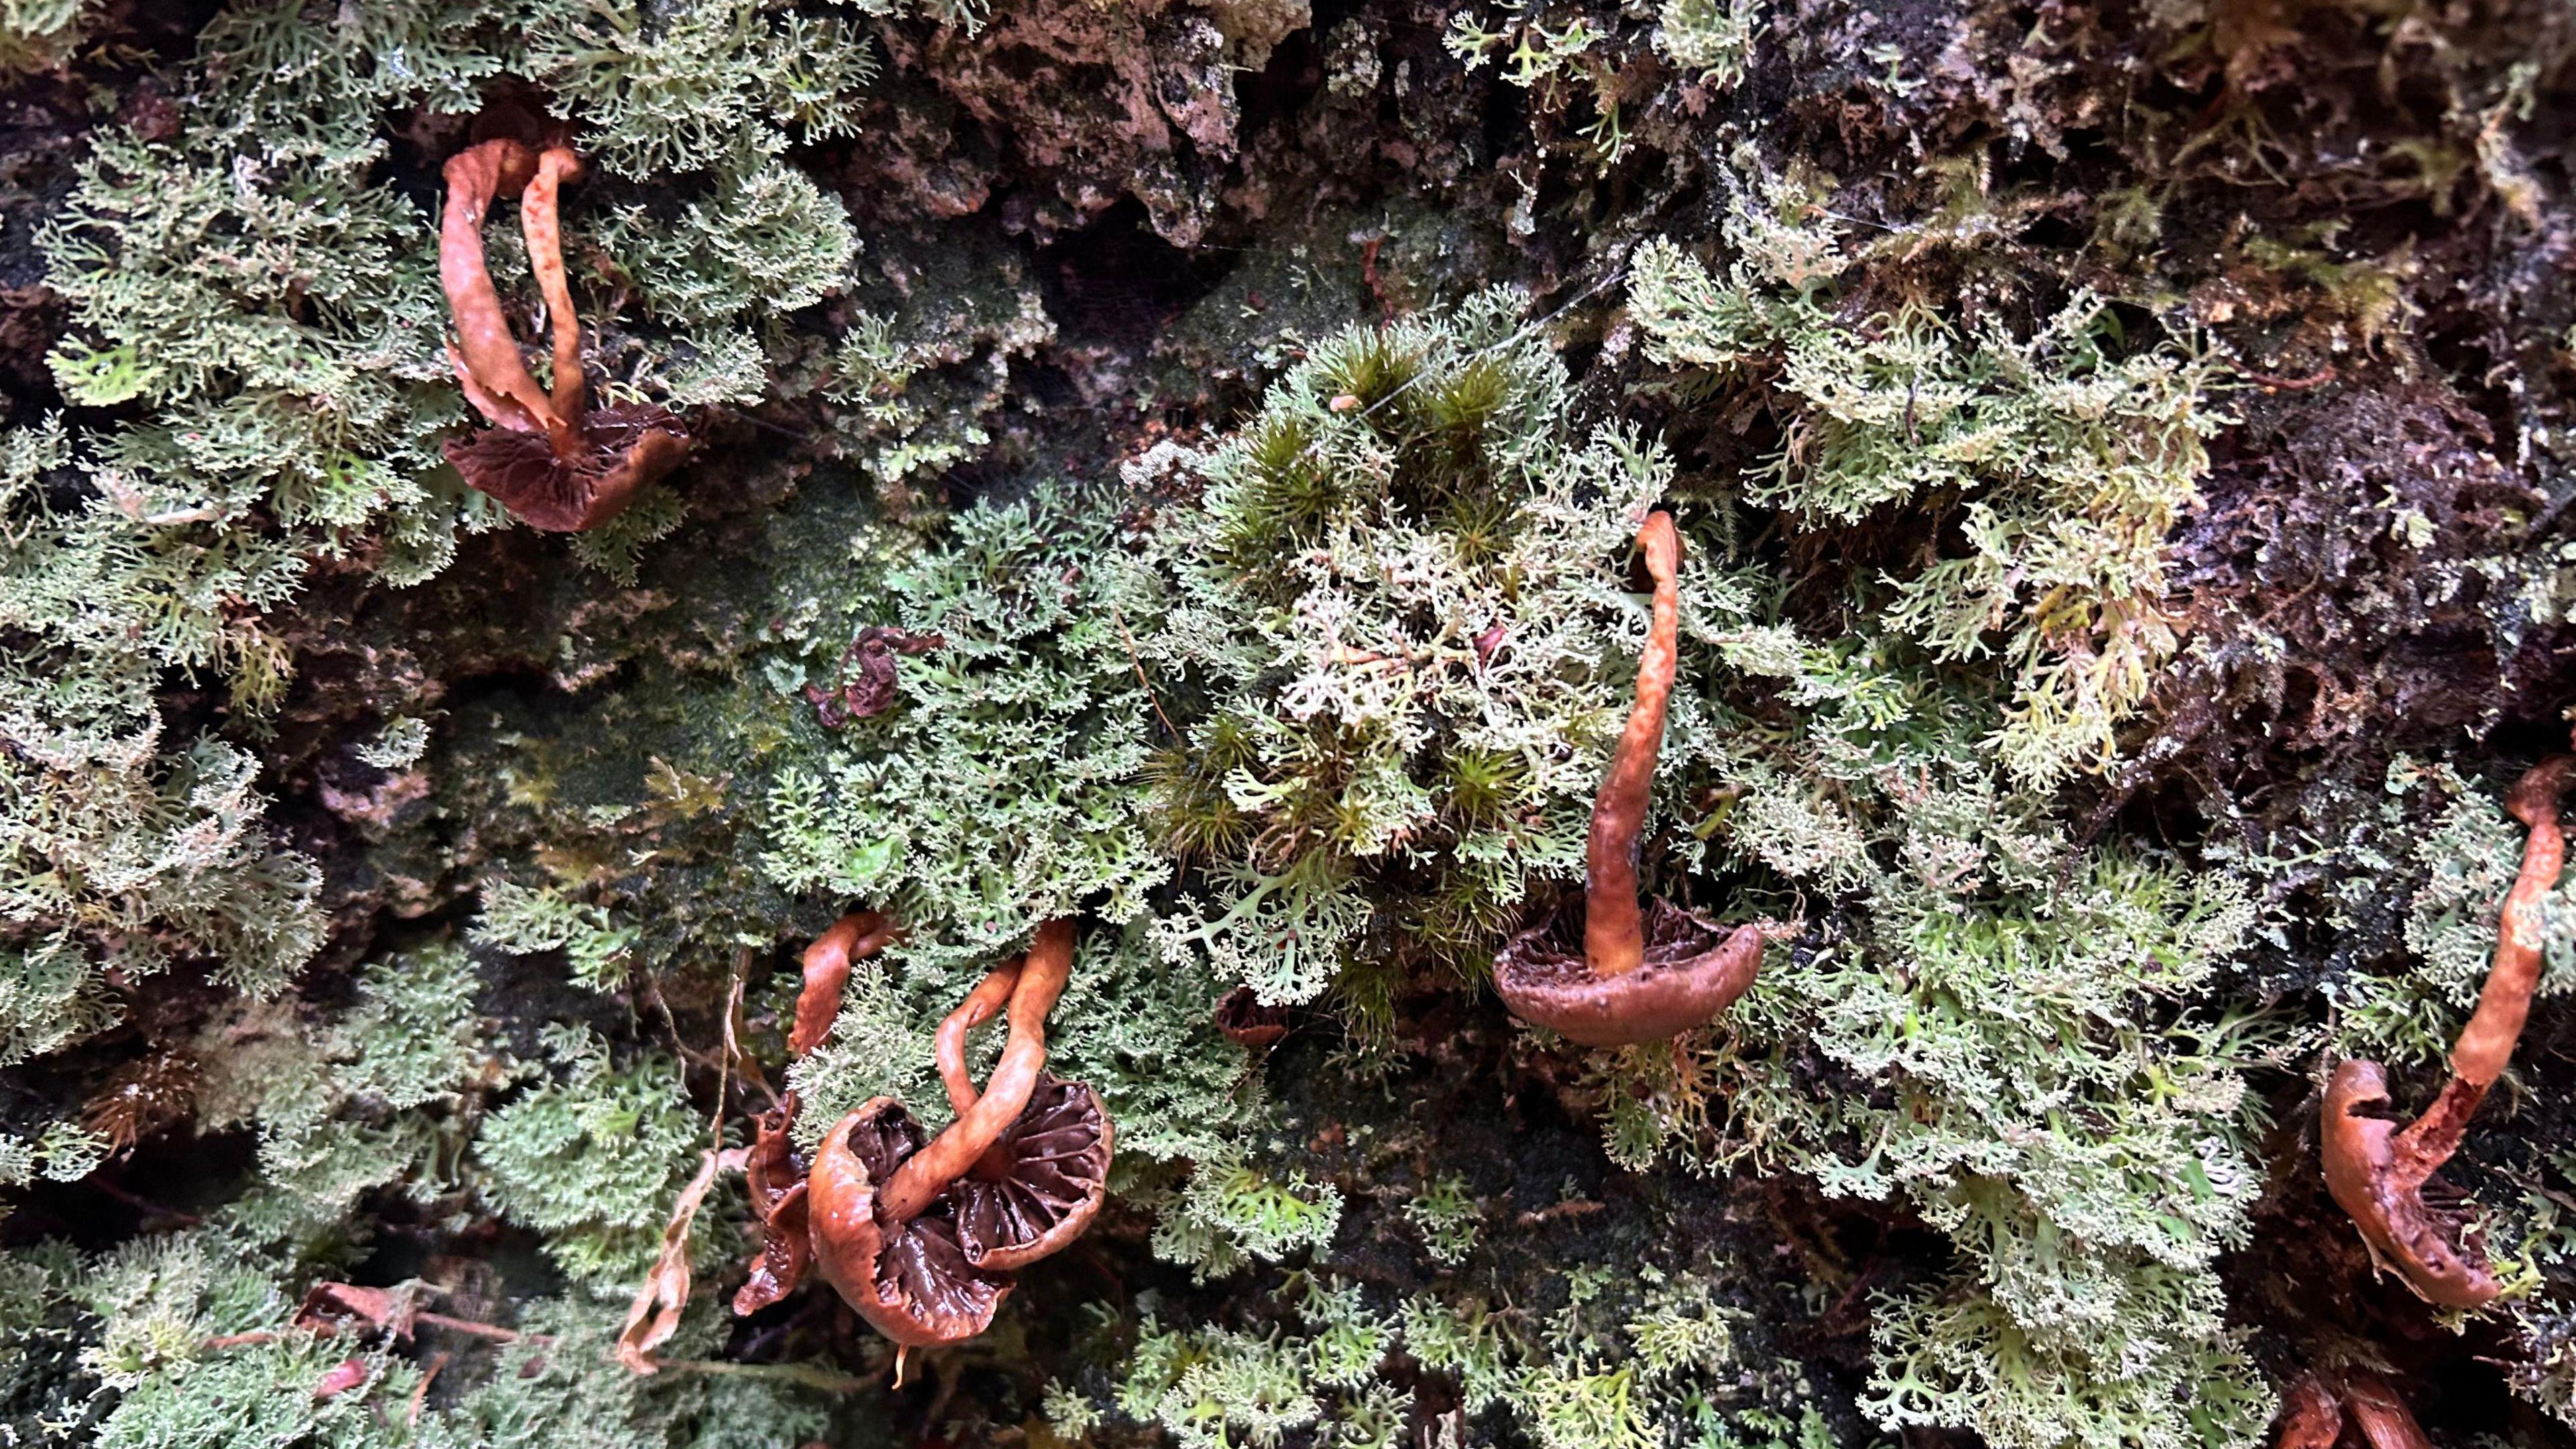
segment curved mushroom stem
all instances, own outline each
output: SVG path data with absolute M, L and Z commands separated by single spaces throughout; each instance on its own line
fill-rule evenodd
M 554 433 L 564 425 L 549 399 L 526 370 L 488 271 L 482 229 L 491 203 L 500 195 L 520 192 L 531 183 L 537 162 L 525 145 L 498 138 L 478 144 L 447 159 L 442 172 L 449 192 L 441 222 L 440 275 L 458 333 L 450 355 L 471 402 L 496 425 L 513 431 Z
M 1634 701 L 1609 772 L 1597 796 L 1586 846 L 1585 955 L 1595 977 L 1611 977 L 1633 972 L 1643 964 L 1644 946 L 1637 866 L 1638 841 L 1648 809 L 1652 781 L 1677 668 L 1679 536 L 1670 515 L 1659 510 L 1647 517 L 1636 539 L 1654 583 L 1652 625 L 1640 663 Z
M 2576 755 L 2548 757 L 2521 776 L 2507 797 L 2507 811 L 2529 828 L 2520 869 L 2501 909 L 2494 960 L 2471 1017 L 2455 1041 L 2451 1057 L 2454 1075 L 2433 1104 L 2394 1139 L 2400 1164 L 2421 1183 L 2458 1149 L 2471 1116 L 2509 1062 L 2526 1021 L 2543 962 L 2541 904 L 2555 885 L 2565 862 L 2565 835 L 2558 817 L 2560 799 L 2576 779 Z
M 1016 957 L 991 971 L 941 1024 L 935 1036 L 935 1059 L 954 1113 L 961 1116 L 973 1107 L 980 1095 L 970 1077 L 965 1057 L 965 1040 L 970 1030 L 991 1018 L 1010 999 L 1022 973 L 1025 957 Z
M 2273 1449 L 2331 1449 L 2340 1437 L 2345 1415 L 2337 1395 L 2313 1374 L 2299 1379 L 2284 1392 Z
M 2520 870 L 2500 912 L 2497 949 L 2477 1006 L 2452 1048 L 2453 1075 L 2425 1113 L 2400 1130 L 2383 1114 L 2390 1097 L 2384 1069 L 2377 1062 L 2355 1058 L 2340 1063 L 2328 1084 L 2321 1116 L 2320 1155 L 2329 1191 L 2355 1222 L 2376 1260 L 2391 1264 L 2417 1293 L 2442 1306 L 2475 1310 L 2494 1300 L 2502 1290 L 2474 1236 L 2461 1243 L 2457 1215 L 2426 1204 L 2421 1190 L 2460 1147 L 2471 1118 L 2508 1063 L 2525 1024 L 2542 963 L 2540 907 L 2564 865 L 2565 839 L 2558 817 L 2560 799 L 2576 779 L 2576 757 L 2558 755 L 2528 770 L 2508 796 L 2508 809 L 2529 828 Z
M 801 958 L 802 983 L 788 1044 L 791 1054 L 802 1057 L 822 1042 L 838 1014 L 853 961 L 872 957 L 894 938 L 898 930 L 889 918 L 874 911 L 847 913 L 811 943 Z
M 1029 1102 L 1046 1059 L 1045 1019 L 1069 977 L 1074 944 L 1072 921 L 1059 919 L 1039 927 L 1009 1000 L 1010 1037 L 982 1096 L 891 1175 L 876 1199 L 875 1210 L 880 1222 L 901 1223 L 917 1216 L 951 1184 L 963 1176 L 1005 1132 Z
M 2431 1449 L 2431 1442 L 2403 1399 L 2383 1381 L 2368 1375 L 2354 1374 L 2347 1383 L 2343 1403 L 2371 1449 Z
M 562 182 L 578 178 L 583 165 L 573 151 L 555 145 L 541 152 L 522 196 L 521 221 L 532 270 L 546 304 L 552 336 L 552 414 L 548 428 L 550 442 L 557 456 L 568 460 L 577 456 L 579 423 L 586 410 L 586 385 L 581 362 L 580 330 L 562 255 L 559 191 Z
M 2547 758 L 2520 777 L 2507 798 L 2508 811 L 2529 829 L 2520 870 L 2503 906 L 2494 961 L 2473 1014 L 2455 1042 L 2451 1060 L 2456 1077 L 2483 1090 L 2495 1081 L 2510 1059 L 2525 1023 L 2542 964 L 2541 902 L 2556 884 L 2565 860 L 2565 836 L 2559 820 L 2560 801 L 2576 777 L 2576 755 Z

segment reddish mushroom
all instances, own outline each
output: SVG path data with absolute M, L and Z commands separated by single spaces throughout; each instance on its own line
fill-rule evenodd
M 2327 1087 L 2321 1119 L 2321 1160 L 2329 1192 L 2355 1223 L 2376 1262 L 2392 1268 L 2418 1294 L 2438 1306 L 2476 1310 L 2502 1291 L 2475 1233 L 2465 1233 L 2461 1212 L 2425 1199 L 2425 1185 L 2459 1148 L 2471 1117 L 2510 1059 L 2526 1020 L 2541 966 L 2542 928 L 2538 909 L 2564 866 L 2565 840 L 2558 816 L 2561 799 L 2576 776 L 2576 756 L 2556 756 L 2530 769 L 2508 794 L 2508 809 L 2529 831 L 2518 876 L 2502 907 L 2494 962 L 2470 1020 L 2454 1043 L 2451 1080 L 2421 1117 L 2401 1130 L 2386 1114 L 2392 1102 L 2385 1071 L 2375 1060 L 2351 1059 L 2339 1064 Z
M 1251 1051 L 1262 1051 L 1283 1039 L 1289 1029 L 1290 1017 L 1285 1007 L 1262 1002 L 1250 986 L 1236 986 L 1218 1002 L 1214 1015 L 1216 1025 L 1229 1039 Z
M 755 1140 L 746 1157 L 745 1170 L 751 1205 L 762 1226 L 762 1242 L 748 1276 L 732 1302 L 736 1315 L 749 1315 L 785 1297 L 800 1284 L 812 1257 L 808 1215 L 808 1180 L 794 1153 L 788 1130 L 800 1103 L 792 1091 L 781 1099 L 776 1109 L 760 1114 Z
M 516 140 L 494 138 L 457 153 L 443 167 L 448 202 L 441 224 L 440 275 L 457 331 L 449 356 L 468 400 L 494 427 L 446 445 L 447 456 L 470 485 L 494 497 L 524 522 L 545 531 L 578 531 L 603 524 L 626 509 L 639 489 L 674 468 L 692 446 L 687 429 L 673 413 L 645 405 L 590 410 L 580 356 L 580 331 L 561 254 L 559 187 L 580 174 L 580 158 L 560 145 L 536 151 Z M 481 229 L 492 203 L 518 194 L 530 263 L 547 306 L 552 334 L 553 393 L 542 391 L 526 368 L 489 274 Z
M 1639 671 L 1634 703 L 1594 810 L 1587 845 L 1587 878 L 1580 911 L 1562 909 L 1509 941 L 1495 961 L 1496 987 L 1513 1014 L 1586 1046 L 1608 1047 L 1660 1040 L 1701 1024 L 1725 1010 L 1749 987 L 1761 962 L 1762 936 L 1754 925 L 1726 929 L 1660 899 L 1639 901 L 1637 852 L 1678 661 L 1678 534 L 1668 513 L 1648 516 L 1637 538 L 1654 585 L 1652 624 Z
M 1085 1232 L 1105 1199 L 1107 1170 L 1114 1146 L 1114 1129 L 1096 1093 L 1088 1085 L 1040 1073 L 1025 1107 L 954 1185 L 961 1247 L 978 1268 L 1017 1270 L 1060 1250 Z M 943 1023 L 936 1038 L 936 1060 L 954 1111 L 963 1118 L 980 1100 L 967 1071 L 964 1046 L 967 1033 L 997 1012 L 1007 996 L 1015 1006 L 1025 962 L 1016 960 L 991 973 Z M 1069 960 L 1069 936 L 1063 946 Z
M 2431 1449 L 2431 1442 L 2406 1403 L 2385 1382 L 2363 1373 L 2351 1376 L 2344 1391 L 2344 1406 L 2370 1449 Z
M 2343 1429 L 2344 1415 L 2339 1397 L 2314 1375 L 2301 1378 L 2283 1394 L 2274 1449 L 2333 1449 Z
M 922 1151 L 907 1157 L 881 1194 L 881 1210 L 898 1222 L 918 1214 L 962 1177 L 999 1141 L 1033 1096 L 1045 1059 L 1045 1021 L 1069 976 L 1074 944 L 1072 922 L 1058 919 L 1040 926 L 1008 996 L 1012 1028 L 1005 1049 L 982 1092 Z M 970 993 L 969 1004 L 952 1021 L 974 1008 L 978 998 Z
M 827 1133 L 810 1177 L 807 1208 L 818 1270 L 880 1332 L 905 1347 L 951 1343 L 981 1332 L 1012 1285 L 1008 1272 L 1059 1249 L 1081 1233 L 1099 1209 L 1111 1147 L 1110 1124 L 1090 1088 L 1045 1075 L 1045 1020 L 1069 975 L 1075 941 L 1069 920 L 1043 925 L 1025 958 L 994 970 L 943 1023 L 937 1037 L 938 1062 L 957 1117 L 930 1139 L 897 1101 L 879 1097 L 841 1120 Z M 1005 1007 L 1011 1028 L 1002 1057 L 979 1095 L 967 1075 L 963 1045 L 968 1031 Z
M 876 912 L 862 911 L 846 914 L 809 945 L 801 961 L 802 983 L 788 1044 L 792 1054 L 802 1057 L 822 1042 L 838 1014 L 853 961 L 871 958 L 895 937 L 896 929 L 889 918 Z
M 2404 1401 L 2384 1381 L 2367 1374 L 2352 1374 L 2335 1390 L 2313 1374 L 2300 1379 L 2285 1393 L 2274 1449 L 2333 1449 L 2343 1436 L 2347 1423 L 2358 1430 L 2367 1449 L 2430 1449 L 2430 1441 Z
M 1114 1148 L 1114 1129 L 1096 1092 L 1086 1084 L 1041 1073 L 1026 1107 L 955 1188 L 960 1242 L 970 1261 L 983 1269 L 1016 1270 L 1056 1253 L 1084 1234 L 1098 1213 L 1106 1196 L 1107 1172 Z
M 950 1204 L 936 1198 L 908 1218 L 887 1211 L 882 1188 L 925 1150 L 924 1132 L 896 1099 L 875 1098 L 841 1120 L 825 1136 L 809 1177 L 808 1210 L 816 1270 L 879 1332 L 905 1349 L 958 1342 L 983 1332 L 1012 1283 L 1006 1275 L 977 1269 L 962 1253 Z

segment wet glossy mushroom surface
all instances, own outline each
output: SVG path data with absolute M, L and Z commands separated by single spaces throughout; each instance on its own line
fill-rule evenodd
M 925 1145 L 928 1136 L 898 1101 L 878 1097 L 842 1119 L 825 1135 L 809 1180 L 809 1214 L 817 1270 L 881 1335 L 906 1346 L 931 1346 L 961 1341 L 985 1330 L 1012 1283 L 1006 1276 L 976 1268 L 960 1246 L 952 1203 L 939 1200 L 911 1218 L 887 1221 L 878 1214 L 878 1188 Z
M 2388 1115 L 2392 1105 L 2385 1071 L 2377 1062 L 2355 1059 L 2340 1064 L 2328 1085 L 2321 1122 L 2321 1158 L 2329 1193 L 2354 1222 L 2377 1261 L 2399 1273 L 2424 1299 L 2447 1308 L 2475 1308 L 2495 1299 L 2501 1288 L 2475 1235 L 2466 1235 L 2463 1214 L 2426 1198 L 2423 1188 L 2455 1147 L 2466 1120 L 2455 1085 L 2425 1118 L 2436 1122 L 2456 1113 L 2458 1126 L 2446 1133 L 2404 1128 Z
M 745 1158 L 746 1185 L 754 1213 L 761 1225 L 761 1241 L 747 1278 L 733 1299 L 733 1312 L 748 1315 L 782 1299 L 800 1284 L 812 1258 L 808 1213 L 808 1181 L 788 1136 L 798 1104 L 792 1092 L 774 1109 L 759 1115 L 755 1139 Z

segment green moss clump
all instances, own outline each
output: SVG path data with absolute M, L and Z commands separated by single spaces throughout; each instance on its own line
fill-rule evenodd
M 1157 926 L 1175 963 L 1199 958 L 1273 1002 L 1311 1000 L 1352 960 L 1441 959 L 1471 977 L 1533 890 L 1577 874 L 1588 813 L 1643 633 L 1643 608 L 1624 588 L 1630 533 L 1671 477 L 1661 452 L 1617 427 L 1578 431 L 1561 362 L 1521 325 L 1522 297 L 1491 291 L 1448 312 L 1326 338 L 1270 391 L 1258 415 L 1203 455 L 1163 454 L 1144 471 L 1202 483 L 1196 506 L 1175 511 L 1151 544 L 1169 593 L 1136 645 L 1169 701 L 1192 719 L 1187 740 L 1156 759 L 1156 810 L 1165 843 L 1204 871 Z M 1694 571 L 1684 585 L 1693 613 L 1723 615 L 1741 603 Z
M 0 1269 L 14 1314 L 0 1329 L 0 1371 L 14 1404 L 44 1403 L 54 1429 L 79 1432 L 100 1449 L 172 1449 L 185 1445 L 259 1443 L 307 1449 L 531 1449 L 568 1443 L 614 1449 L 746 1449 L 778 1433 L 812 1438 L 828 1424 L 819 1397 L 774 1379 L 631 1375 L 611 1355 L 620 1309 L 573 1296 L 527 1302 L 513 1327 L 522 1336 L 500 1345 L 459 1336 L 439 1366 L 435 1396 L 420 1394 L 429 1371 L 380 1334 L 316 1335 L 291 1328 L 303 1274 L 293 1263 L 258 1255 L 219 1232 L 194 1229 L 87 1259 L 57 1246 L 6 1258 Z M 80 1323 L 103 1325 L 76 1357 L 76 1375 L 44 1379 L 26 1372 L 59 1367 L 59 1340 L 80 1338 Z M 327 1376 L 356 1366 L 357 1382 L 328 1395 L 316 1393 Z M 414 1283 L 395 1290 L 422 1296 L 436 1291 Z M 682 1346 L 704 1347 L 703 1326 Z

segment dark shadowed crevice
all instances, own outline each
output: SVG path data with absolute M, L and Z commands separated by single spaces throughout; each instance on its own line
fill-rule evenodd
M 1142 350 L 1160 329 L 1213 288 L 1233 262 L 1225 255 L 1191 255 L 1154 233 L 1142 202 L 1125 196 L 1073 236 L 1033 249 L 1034 271 L 1049 313 L 1059 327 L 1059 346 Z

